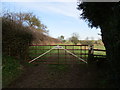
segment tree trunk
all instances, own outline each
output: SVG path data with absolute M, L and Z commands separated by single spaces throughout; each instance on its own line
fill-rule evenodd
M 120 26 L 119 28 L 120 20 L 118 16 L 117 19 L 115 19 L 108 23 L 104 24 L 104 26 L 101 26 L 102 38 L 104 45 L 105 45 L 107 57 L 109 65 L 109 71 L 108 69 L 109 73 L 108 72 L 109 76 L 110 77 L 108 77 L 111 83 L 112 84 L 109 86 L 113 87 L 120 87 L 119 85 L 120 83 L 120 57 L 119 59 L 120 53 Z M 115 18 L 117 17 L 113 17 Z

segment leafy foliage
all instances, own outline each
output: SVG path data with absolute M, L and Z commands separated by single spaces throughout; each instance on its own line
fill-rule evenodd
M 62 35 L 59 37 L 57 38 L 63 42 L 65 42 L 64 36 Z
M 40 18 L 38 18 L 32 13 L 20 13 L 22 12 L 18 13 L 12 13 L 8 12 L 10 13 L 6 13 L 2 16 L 5 18 L 7 18 L 15 21 L 16 22 L 25 26 L 27 26 L 32 29 L 37 30 L 41 32 L 48 33 L 47 26 L 41 23 L 42 22 L 38 19 Z
M 76 45 L 77 45 L 77 44 L 79 41 L 79 35 L 77 33 L 73 33 L 71 37 L 69 38 L 69 42 L 70 41 Z
M 92 28 L 95 27 L 97 28 L 100 27 L 101 31 L 102 40 L 105 46 L 106 50 L 107 57 L 108 61 L 109 65 L 108 63 L 109 70 L 108 77 L 107 77 L 110 83 L 109 82 L 110 87 L 119 87 L 120 79 L 119 72 L 120 74 L 120 62 L 119 58 L 120 54 L 120 24 L 119 26 L 120 22 L 120 2 L 108 2 L 110 3 L 106 2 L 102 3 L 101 2 L 97 3 L 96 1 L 96 3 L 90 2 L 92 3 L 85 2 L 83 2 L 78 5 L 78 10 L 82 10 L 81 18 L 87 21 L 89 26 Z
M 3 53 L 7 55 L 16 57 L 18 59 L 25 59 L 27 53 L 27 49 L 28 49 L 30 43 L 32 42 L 33 38 L 33 37 L 28 27 L 25 27 L 20 24 L 19 24 L 12 20 L 4 18 L 2 18 L 2 28 L 3 26 L 2 30 L 3 29 L 2 33 L 3 39 L 2 37 L 2 42 L 3 48 L 2 46 L 3 50 Z
M 78 5 L 78 10 L 82 10 L 82 14 L 81 15 L 82 17 L 80 18 L 86 19 L 84 20 L 88 21 L 89 24 L 88 25 L 92 28 L 93 27 L 97 27 L 95 28 L 99 27 L 105 23 L 110 20 L 111 16 L 113 16 L 114 12 L 114 8 L 116 7 L 118 3 L 113 3 L 103 2 L 105 3 L 101 2 L 97 3 L 91 2 L 87 3 L 89 2 L 83 2 L 85 3 L 80 3 L 82 4 Z
M 80 44 L 85 45 L 93 45 L 95 41 L 93 40 L 80 40 Z

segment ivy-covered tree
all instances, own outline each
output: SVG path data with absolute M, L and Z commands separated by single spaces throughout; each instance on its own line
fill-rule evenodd
M 98 28 L 98 26 L 101 30 L 101 32 L 102 40 L 104 44 L 106 49 L 107 57 L 110 68 L 109 67 L 111 74 L 108 76 L 110 76 L 112 85 L 114 85 L 114 87 L 120 87 L 119 85 L 120 81 L 120 56 L 119 58 L 120 54 L 120 2 L 81 2 L 81 0 L 78 6 L 78 10 L 82 10 L 81 18 L 88 22 L 88 24 L 91 28 L 95 27 Z

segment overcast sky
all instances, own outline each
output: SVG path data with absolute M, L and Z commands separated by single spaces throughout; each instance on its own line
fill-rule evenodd
M 77 0 L 19 0 L 19 3 L 18 0 L 2 0 L 2 7 L 3 11 L 6 10 L 10 11 L 11 12 L 33 12 L 42 22 L 44 24 L 48 27 L 49 33 L 49 35 L 56 38 L 61 35 L 65 36 L 66 39 L 70 37 L 72 34 L 73 33 L 78 33 L 80 37 L 80 39 L 85 39 L 87 37 L 94 37 L 94 39 L 97 39 L 101 37 L 97 34 L 100 33 L 100 29 L 92 28 L 94 29 L 89 28 L 87 24 L 88 23 L 81 19 L 80 18 L 80 14 L 81 12 L 76 9 L 77 7 Z

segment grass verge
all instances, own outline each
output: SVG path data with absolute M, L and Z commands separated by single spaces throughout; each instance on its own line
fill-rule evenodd
M 23 69 L 21 64 L 20 64 L 19 60 L 15 60 L 13 57 L 7 56 L 3 56 L 2 60 L 3 62 L 2 75 L 2 84 L 3 82 L 2 87 L 5 88 L 6 87 L 13 81 L 18 77 L 21 75 Z

